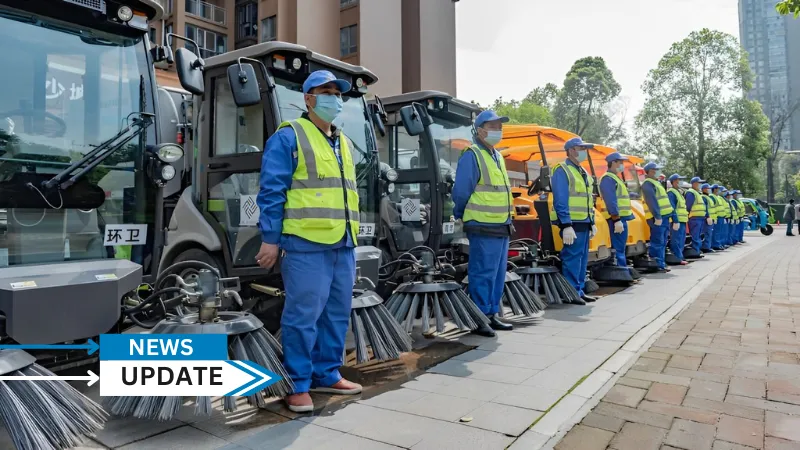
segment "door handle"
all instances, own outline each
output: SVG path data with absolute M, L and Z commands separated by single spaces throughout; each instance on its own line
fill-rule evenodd
M 226 168 L 230 166 L 230 163 L 224 162 L 218 162 L 216 163 L 209 163 L 208 166 L 209 169 L 221 169 Z

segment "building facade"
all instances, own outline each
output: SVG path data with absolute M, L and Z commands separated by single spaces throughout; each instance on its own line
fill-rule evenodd
M 419 90 L 437 90 L 456 95 L 455 7 L 458 0 L 163 0 L 166 12 L 164 20 L 151 24 L 151 42 L 160 44 L 167 33 L 183 35 L 197 42 L 202 56 L 206 57 L 267 41 L 276 40 L 300 44 L 320 53 L 371 69 L 380 79 L 370 93 L 384 96 Z M 159 84 L 180 87 L 173 70 L 162 70 L 158 72 Z
M 741 43 L 748 53 L 750 67 L 755 75 L 753 89 L 748 93 L 748 97 L 759 101 L 776 129 L 780 128 L 780 146 L 782 150 L 800 149 L 800 81 L 800 21 L 777 15 L 774 0 L 739 0 L 739 18 Z M 783 126 L 775 125 L 783 117 L 790 116 Z

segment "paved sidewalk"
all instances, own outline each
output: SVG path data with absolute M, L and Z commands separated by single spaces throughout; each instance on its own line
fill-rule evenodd
M 727 270 L 684 311 L 603 397 L 601 402 L 555 446 L 555 450 L 603 450 L 607 448 L 619 450 L 738 450 L 757 449 L 780 450 L 800 449 L 800 341 L 797 334 L 800 330 L 800 240 L 777 237 Z

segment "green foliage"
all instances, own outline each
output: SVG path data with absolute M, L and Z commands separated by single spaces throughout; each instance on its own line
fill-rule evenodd
M 792 14 L 796 20 L 796 18 L 800 17 L 800 0 L 782 0 L 776 4 L 776 9 L 780 15 L 785 15 Z
M 642 88 L 646 96 L 645 105 L 636 118 L 637 139 L 647 151 L 655 153 L 666 162 L 670 168 L 691 176 L 706 177 L 748 191 L 758 190 L 760 182 L 757 171 L 769 154 L 769 122 L 758 103 L 744 99 L 741 93 L 751 89 L 753 76 L 749 67 L 746 54 L 735 37 L 725 33 L 703 29 L 674 44 L 650 72 Z
M 550 126 L 554 125 L 554 121 L 550 112 L 546 107 L 529 100 L 533 92 L 521 101 L 513 100 L 506 102 L 502 98 L 497 99 L 491 107 L 498 115 L 509 117 L 510 123 L 517 124 L 536 124 L 546 126 Z

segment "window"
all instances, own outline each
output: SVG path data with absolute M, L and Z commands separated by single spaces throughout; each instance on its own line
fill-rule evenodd
M 169 23 L 171 24 L 166 25 L 165 30 L 165 34 L 163 38 L 162 36 L 162 40 L 167 38 L 165 37 L 173 32 L 173 24 Z M 173 39 L 172 37 L 171 37 L 169 37 L 169 42 L 168 42 L 171 47 Z
M 262 20 L 261 25 L 261 42 L 273 41 L 277 40 L 276 16 L 272 16 L 266 18 Z
M 358 2 L 358 0 L 340 0 L 340 7 L 343 8 L 356 5 Z
M 214 94 L 214 152 L 215 156 L 257 152 L 262 152 L 264 143 L 264 129 L 263 106 L 259 104 L 241 108 L 235 104 L 227 78 L 223 76 L 215 79 Z
M 352 25 L 340 29 L 340 52 L 342 57 L 357 53 L 358 49 L 357 25 Z
M 150 42 L 154 43 L 155 45 L 156 41 L 156 29 L 152 27 L 150 27 L 149 30 L 149 38 Z
M 200 49 L 201 58 L 207 58 L 227 51 L 227 36 L 218 34 L 195 26 L 186 24 L 186 37 L 196 42 Z M 191 44 L 186 43 L 186 49 L 195 50 Z
M 258 7 L 256 3 L 248 3 L 237 6 L 237 39 L 252 38 L 257 38 L 257 27 Z

